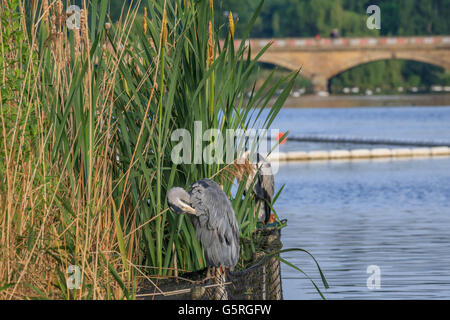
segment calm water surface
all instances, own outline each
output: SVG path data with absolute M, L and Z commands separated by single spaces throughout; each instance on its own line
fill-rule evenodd
M 427 159 L 335 161 L 323 162 L 300 162 L 281 165 L 275 179 L 277 187 L 286 186 L 276 204 L 277 213 L 288 220 L 288 226 L 281 231 L 284 248 L 300 247 L 311 252 L 318 261 L 330 283 L 330 289 L 322 291 L 328 299 L 450 299 L 450 158 L 431 158 Z M 431 139 L 438 137 L 450 140 L 450 108 L 432 107 L 406 108 L 309 109 L 284 109 L 274 125 L 300 134 L 321 133 L 319 134 Z M 283 290 L 285 299 L 320 299 L 312 284 L 295 270 L 282 263 Z M 304 270 L 323 288 L 316 268 L 311 258 L 302 253 L 290 252 L 282 256 Z M 378 266 L 381 271 L 381 288 L 374 290 L 367 289 L 367 268 L 370 264 Z M 341 146 L 327 145 L 319 148 L 335 148 Z

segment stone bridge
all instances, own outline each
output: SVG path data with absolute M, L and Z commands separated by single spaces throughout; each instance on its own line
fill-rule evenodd
M 262 39 L 251 39 L 246 41 L 251 44 L 253 57 L 266 45 L 272 40 L 272 44 L 259 61 L 278 65 L 291 70 L 297 70 L 301 67 L 301 74 L 312 81 L 314 92 L 327 91 L 329 79 L 353 67 L 373 61 L 389 59 L 403 59 L 429 63 L 450 70 L 450 36 L 429 36 L 425 37 L 385 37 L 363 38 L 339 38 L 335 39 L 325 38 L 310 38 Z M 240 44 L 241 40 L 236 40 L 236 47 Z

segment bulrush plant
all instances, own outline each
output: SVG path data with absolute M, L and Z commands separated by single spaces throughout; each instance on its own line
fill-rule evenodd
M 2 103 L 0 107 L 2 162 L 0 177 L 1 192 L 0 197 L 0 297 L 4 299 L 54 298 L 81 299 L 134 298 L 135 268 L 132 263 L 137 255 L 137 234 L 126 234 L 126 230 L 136 229 L 133 210 L 114 211 L 120 200 L 120 177 L 117 173 L 115 142 L 118 138 L 116 120 L 112 118 L 119 66 L 123 50 L 116 53 L 105 52 L 102 45 L 108 41 L 105 28 L 107 1 L 85 3 L 86 9 L 80 11 L 79 24 L 74 30 L 67 29 L 65 5 L 62 1 L 42 2 L 42 8 L 35 2 L 14 0 L 2 4 L 2 45 L 8 42 L 15 60 L 13 64 L 8 52 L 2 51 L 2 73 L 8 75 L 2 78 Z M 16 88 L 10 85 L 14 74 L 21 74 L 20 85 Z M 117 35 L 116 43 L 125 43 L 127 35 L 123 32 Z M 91 12 L 92 25 L 88 24 L 87 10 Z M 132 20 L 123 26 L 130 29 Z M 20 39 L 11 34 L 24 34 Z M 9 97 L 4 99 L 3 89 Z M 93 24 L 96 32 L 91 32 Z
M 0 116 L 0 299 L 56 298 L 63 299 L 135 299 L 139 280 L 154 281 L 159 278 L 206 267 L 202 249 L 190 220 L 169 211 L 165 200 L 167 191 L 173 186 L 187 186 L 201 178 L 209 177 L 217 181 L 231 198 L 243 239 L 250 239 L 256 225 L 250 196 L 243 197 L 244 183 L 232 195 L 233 175 L 229 165 L 220 160 L 212 163 L 174 164 L 170 153 L 176 144 L 171 138 L 176 129 L 187 129 L 194 137 L 194 121 L 200 121 L 204 130 L 213 129 L 225 136 L 226 129 L 250 130 L 259 121 L 265 129 L 270 126 L 288 95 L 296 76 L 296 72 L 269 89 L 270 75 L 259 92 L 254 89 L 249 99 L 244 97 L 244 90 L 250 86 L 250 78 L 267 46 L 253 60 L 246 42 L 251 28 L 240 37 L 245 41 L 234 43 L 234 24 L 223 42 L 219 42 L 218 31 L 226 26 L 215 26 L 213 16 L 213 0 L 131 1 L 132 6 L 125 6 L 119 22 L 108 21 L 108 0 L 82 1 L 81 11 L 67 12 L 70 3 L 59 1 L 1 0 L 0 68 L 2 81 Z M 285 87 L 264 119 L 260 119 L 263 110 L 281 85 Z M 145 24 L 135 24 L 140 6 L 146 6 Z M 217 135 L 202 143 L 213 146 Z M 251 248 L 243 247 L 247 257 Z M 233 149 L 232 159 L 238 158 Z M 244 260 L 237 267 L 244 267 Z
M 117 118 L 122 118 L 123 122 L 119 123 L 119 131 L 126 134 L 126 138 L 120 140 L 118 146 L 120 165 L 125 171 L 132 162 L 134 174 L 128 175 L 131 181 L 132 207 L 138 210 L 137 218 L 140 234 L 142 254 L 139 264 L 146 266 L 154 276 L 173 276 L 177 271 L 198 270 L 206 266 L 203 251 L 195 236 L 195 231 L 190 220 L 166 210 L 165 193 L 173 186 L 183 186 L 187 188 L 193 182 L 205 177 L 214 178 L 231 198 L 240 225 L 241 237 L 250 239 L 256 225 L 250 197 L 243 197 L 244 187 L 239 185 L 234 195 L 231 191 L 234 178 L 227 169 L 234 164 L 225 162 L 231 152 L 231 160 L 237 157 L 235 150 L 221 150 L 222 158 L 214 158 L 220 137 L 226 137 L 226 129 L 249 130 L 260 120 L 265 128 L 269 127 L 288 95 L 296 74 L 290 75 L 286 88 L 273 105 L 266 119 L 260 119 L 261 114 L 282 81 L 269 91 L 254 91 L 249 99 L 245 99 L 244 90 L 251 86 L 249 77 L 257 68 L 257 59 L 250 59 L 251 52 L 244 40 L 236 46 L 229 31 L 223 43 L 219 40 L 213 18 L 213 1 L 170 1 L 160 4 L 149 1 L 147 11 L 149 19 L 147 33 L 142 28 L 136 28 L 136 32 L 130 35 L 130 63 L 124 66 L 123 72 L 130 94 L 122 94 L 116 101 Z M 180 141 L 170 138 L 176 129 L 186 129 L 192 138 L 199 135 L 194 130 L 202 128 L 203 141 L 188 141 L 194 151 L 187 163 L 174 163 L 170 153 Z M 167 26 L 167 38 L 161 38 L 161 33 Z M 211 156 L 214 161 L 205 161 L 205 153 Z M 249 34 L 250 27 L 246 34 L 242 35 L 245 40 Z M 258 54 L 257 58 L 264 53 L 267 47 Z M 205 140 L 206 131 L 211 135 Z M 245 266 L 242 260 L 239 266 Z M 141 64 L 139 58 L 144 58 Z

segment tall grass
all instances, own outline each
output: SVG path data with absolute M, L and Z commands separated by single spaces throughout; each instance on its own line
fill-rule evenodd
M 279 86 L 285 87 L 263 122 L 266 129 L 270 126 L 292 87 L 296 74 L 280 80 L 268 91 L 269 76 L 264 87 L 245 100 L 243 93 L 248 86 L 257 61 L 250 59 L 251 50 L 243 42 L 236 48 L 231 31 L 221 46 L 218 36 L 219 29 L 229 27 L 214 25 L 212 1 L 134 1 L 134 7 L 125 7 L 119 23 L 110 23 L 107 14 L 108 0 L 84 1 L 79 29 L 69 30 L 65 22 L 67 3 L 60 1 L 31 2 L 22 0 L 1 1 L 1 67 L 2 84 L 0 114 L 0 298 L 134 299 L 138 277 L 164 276 L 203 268 L 206 264 L 190 220 L 169 211 L 165 200 L 166 191 L 175 185 L 186 187 L 200 178 L 209 177 L 220 183 L 230 196 L 233 180 L 228 164 L 223 162 L 184 164 L 174 164 L 170 154 L 177 142 L 170 140 L 174 130 L 185 127 L 194 137 L 195 121 L 201 122 L 203 130 L 218 129 L 225 137 L 227 129 L 251 129 Z M 249 196 L 243 197 L 243 182 L 232 200 L 243 238 L 250 238 L 256 224 L 252 202 Z M 67 286 L 68 268 L 72 265 L 80 266 L 82 287 L 73 290 Z M 147 6 L 145 24 L 135 23 L 139 5 Z M 235 151 L 224 150 L 224 158 L 236 159 Z M 202 147 L 209 145 L 218 139 L 212 134 Z M 197 146 L 191 140 L 192 150 Z M 248 37 L 250 28 L 242 39 Z

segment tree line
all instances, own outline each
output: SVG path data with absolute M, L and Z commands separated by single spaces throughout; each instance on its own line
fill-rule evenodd
M 396 1 L 374 0 L 266 0 L 251 32 L 251 37 L 258 38 L 303 37 L 329 37 L 333 29 L 337 29 L 339 37 L 445 35 L 450 34 L 450 0 L 400 0 Z M 339 92 L 343 88 L 357 85 L 369 88 L 381 88 L 383 92 L 395 91 L 399 86 L 408 87 L 427 88 L 434 84 L 450 85 L 450 73 L 437 66 L 411 61 L 393 60 L 385 60 L 370 63 L 353 68 L 334 77 L 330 82 L 330 91 Z M 236 37 L 245 32 L 245 27 L 259 4 L 261 0 L 215 0 L 215 17 L 218 27 L 225 30 L 228 23 L 228 14 L 231 10 L 235 21 Z M 369 30 L 365 24 L 369 16 L 366 12 L 367 7 L 374 4 L 379 6 L 381 11 L 381 29 Z M 123 4 L 130 1 L 110 0 L 110 11 L 112 19 L 118 19 Z M 143 5 L 147 5 L 153 1 L 142 1 Z

